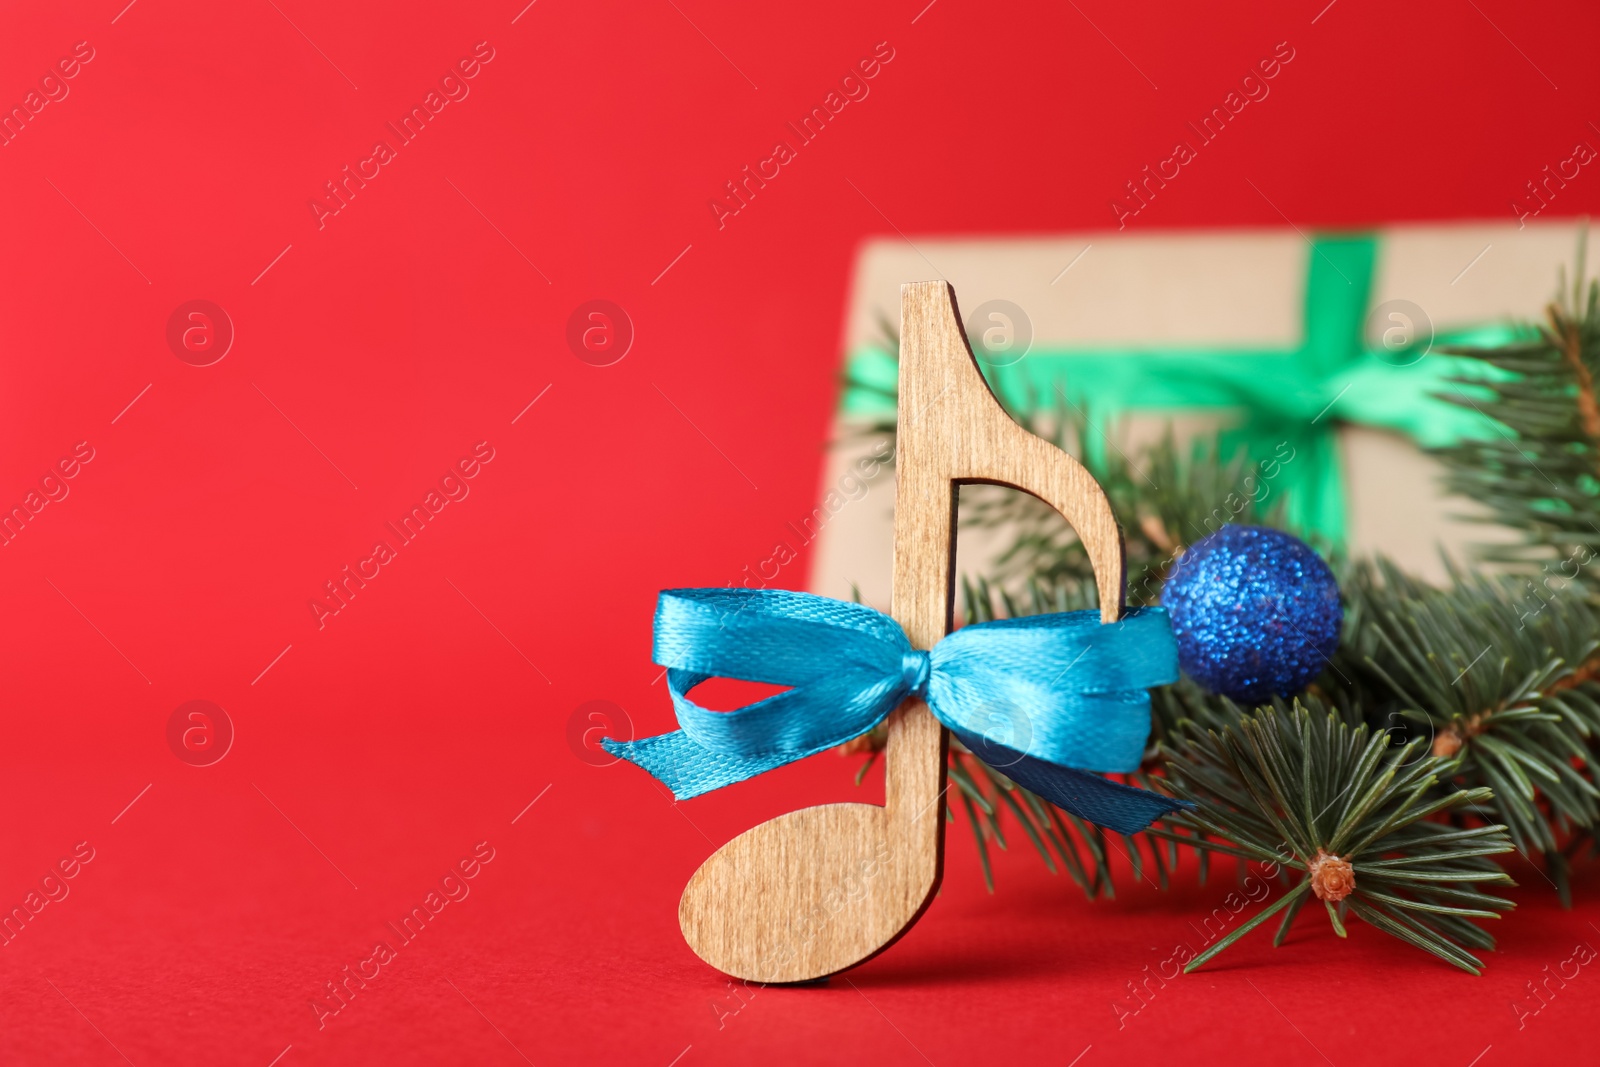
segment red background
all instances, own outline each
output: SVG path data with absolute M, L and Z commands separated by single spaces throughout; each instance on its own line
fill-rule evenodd
M 1172 183 L 1133 226 L 1364 226 L 1391 219 L 1506 218 L 1522 184 L 1599 133 L 1592 4 L 1432 3 L 1412 12 L 1369 0 L 1184 5 L 904 3 L 718 4 L 712 2 L 403 4 L 101 2 L 9 7 L 0 32 L 0 98 L 9 108 L 82 39 L 96 56 L 0 155 L 8 234 L 0 261 L 0 504 L 20 503 L 56 460 L 87 439 L 96 457 L 0 556 L 4 773 L 0 775 L 0 907 L 15 907 L 80 840 L 96 857 L 0 956 L 4 1062 L 186 1064 L 679 1062 L 1082 1062 L 1278 1053 L 1336 1063 L 1509 1063 L 1567 1054 L 1594 1015 L 1600 980 L 1583 972 L 1519 1032 L 1509 1003 L 1583 939 L 1600 945 L 1594 869 L 1579 871 L 1576 909 L 1566 913 L 1530 868 L 1485 977 L 1474 980 L 1358 924 L 1341 945 L 1312 917 L 1281 951 L 1254 936 L 1202 973 L 1170 982 L 1123 1030 L 1110 1004 L 1223 899 L 1228 879 L 1164 895 L 1127 877 L 1116 902 L 1091 904 L 1015 846 L 986 896 L 967 832 L 952 832 L 944 894 L 896 949 L 825 988 L 767 989 L 718 1024 L 724 983 L 683 946 L 674 917 L 681 885 L 717 844 L 783 809 L 862 795 L 831 755 L 677 808 L 637 769 L 585 765 L 567 745 L 567 719 L 585 700 L 615 700 L 644 734 L 672 725 L 648 646 L 656 590 L 730 582 L 812 507 L 834 404 L 844 302 L 857 243 L 869 235 L 1014 234 L 1109 227 L 1108 200 L 1285 39 L 1297 52 L 1262 101 Z M 320 631 L 306 603 L 483 439 L 496 457 L 415 543 Z M 721 231 L 706 203 L 883 40 L 896 54 L 856 102 Z M 470 889 L 319 1032 L 311 1001 L 482 839 L 497 852 Z M 321 230 L 306 203 L 484 39 L 496 54 L 455 102 Z M 567 315 L 592 297 L 620 303 L 638 331 L 627 358 L 606 369 L 580 363 L 563 342 Z M 172 309 L 195 297 L 221 304 L 238 332 L 227 358 L 204 369 L 177 360 L 164 339 Z M 225 707 L 238 736 L 221 763 L 192 768 L 167 748 L 167 717 L 191 698 Z M 1600 179 L 1585 170 L 1546 213 L 1573 216 L 1600 204 Z M 777 583 L 804 588 L 803 559 Z

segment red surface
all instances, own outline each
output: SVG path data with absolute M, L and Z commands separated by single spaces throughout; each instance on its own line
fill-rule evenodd
M 82 440 L 95 456 L 0 554 L 5 756 L 0 782 L 0 902 L 14 907 L 81 841 L 95 854 L 0 954 L 4 1063 L 270 1064 L 600 1062 L 1104 1062 L 1280 1053 L 1341 1063 L 1520 1063 L 1567 1053 L 1594 1015 L 1600 983 L 1585 970 L 1519 1032 L 1510 1002 L 1583 939 L 1600 945 L 1600 878 L 1583 869 L 1573 912 L 1530 884 L 1484 979 L 1471 979 L 1358 925 L 1343 946 L 1313 922 L 1280 952 L 1252 939 L 1205 973 L 1172 981 L 1120 1032 L 1113 1001 L 1223 899 L 1223 885 L 1169 895 L 1135 887 L 1092 907 L 1021 853 L 1000 864 L 1001 893 L 985 896 L 967 834 L 953 833 L 944 894 L 897 948 L 828 988 L 765 990 L 718 1027 L 724 984 L 683 946 L 674 921 L 680 887 L 716 843 L 793 805 L 860 796 L 831 755 L 675 809 L 641 772 L 585 765 L 567 745 L 567 718 L 585 700 L 615 700 L 649 733 L 672 722 L 649 655 L 649 617 L 657 588 L 730 582 L 812 507 L 833 404 L 844 296 L 856 243 L 868 235 L 1028 233 L 1109 226 L 1108 200 L 1285 39 L 1297 54 L 1271 85 L 1131 226 L 1362 225 L 1389 219 L 1509 218 L 1511 197 L 1595 130 L 1599 17 L 1589 5 L 1439 4 L 1417 13 L 1363 0 L 1284 5 L 1066 5 L 890 4 L 535 3 L 335 6 L 104 1 L 8 9 L 0 36 L 0 99 L 18 102 L 80 40 L 95 56 L 0 154 L 8 232 L 0 262 L 0 496 L 10 507 Z M 706 203 L 883 40 L 895 55 L 856 101 L 720 231 Z M 495 459 L 322 630 L 308 603 L 481 440 Z M 469 888 L 319 1031 L 311 1001 L 482 840 L 495 850 Z M 482 40 L 495 58 L 321 230 L 307 203 Z M 175 359 L 164 336 L 173 308 L 198 297 L 225 307 L 238 334 L 226 359 L 203 369 Z M 623 305 L 638 335 L 622 362 L 597 369 L 566 350 L 567 315 L 593 297 Z M 194 698 L 226 708 L 237 736 L 221 763 L 189 767 L 167 747 L 167 717 Z M 1584 170 L 1548 211 L 1570 216 L 1600 205 L 1600 178 Z M 778 582 L 804 587 L 803 557 Z

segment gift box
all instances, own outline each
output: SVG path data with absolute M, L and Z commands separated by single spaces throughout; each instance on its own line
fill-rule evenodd
M 872 240 L 859 250 L 844 333 L 847 378 L 816 510 L 795 530 L 816 548 L 810 588 L 825 595 L 888 603 L 894 478 L 883 441 L 860 432 L 893 413 L 893 339 L 900 283 L 938 273 L 955 286 L 965 327 L 987 375 L 1014 413 L 1049 419 L 1068 406 L 1088 425 L 1083 447 L 1132 453 L 1171 426 L 1179 441 L 1224 430 L 1224 447 L 1245 446 L 1257 461 L 1278 460 L 1286 475 L 1276 479 L 1293 524 L 1359 555 L 1380 553 L 1422 577 L 1443 576 L 1443 553 L 1465 559 L 1474 543 L 1511 540 L 1511 532 L 1476 520 L 1484 513 L 1474 501 L 1445 494 L 1438 481 L 1443 467 L 1425 448 L 1505 431 L 1470 406 L 1433 399 L 1439 393 L 1467 396 L 1450 379 L 1472 367 L 1444 352 L 1450 344 L 1503 342 L 1538 321 L 1576 259 L 1581 227 L 1577 222 L 1524 221 L 1393 226 L 1360 233 L 1321 233 L 1301 229 L 1082 234 L 1028 238 Z M 961 543 L 960 570 L 980 572 L 1005 538 L 1003 531 L 968 529 Z

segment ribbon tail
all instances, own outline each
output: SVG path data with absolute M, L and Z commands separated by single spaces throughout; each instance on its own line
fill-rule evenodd
M 1093 773 L 1066 767 L 1028 756 L 984 738 L 952 730 L 963 743 L 1006 777 L 1069 812 L 1092 823 L 1123 834 L 1131 834 L 1146 829 L 1153 821 L 1173 812 L 1194 808 L 1194 803 L 1167 797 L 1157 793 L 1116 783 Z
M 677 800 L 686 800 L 754 777 L 794 761 L 808 754 L 804 752 L 749 757 L 719 754 L 698 744 L 682 730 L 628 742 L 603 738 L 600 745 L 609 753 L 637 765 L 667 786 Z

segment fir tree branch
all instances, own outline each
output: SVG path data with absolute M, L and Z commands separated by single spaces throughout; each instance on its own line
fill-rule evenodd
M 1468 948 L 1492 948 L 1492 938 L 1468 920 L 1499 917 L 1513 903 L 1478 891 L 1477 885 L 1512 883 L 1490 856 L 1513 850 L 1503 826 L 1486 826 L 1462 833 L 1433 818 L 1482 798 L 1469 791 L 1435 789 L 1455 768 L 1454 762 L 1423 754 L 1420 741 L 1398 748 L 1364 724 L 1354 727 L 1312 701 L 1283 710 L 1266 706 L 1217 731 L 1187 725 L 1163 747 L 1169 776 L 1161 781 L 1171 794 L 1198 803 L 1198 810 L 1169 817 L 1167 835 L 1218 833 L 1237 847 L 1191 836 L 1192 847 L 1250 857 L 1299 876 L 1287 894 L 1186 965 L 1186 972 L 1198 968 L 1283 908 L 1289 908 L 1273 942 L 1280 945 L 1308 894 L 1323 900 L 1335 932 L 1345 936 L 1339 904 L 1379 928 L 1476 975 L 1483 964 Z

